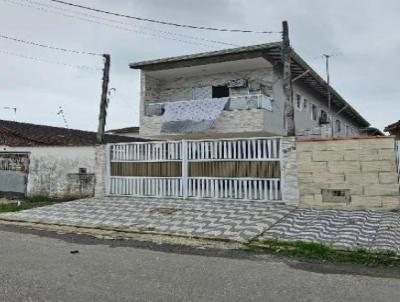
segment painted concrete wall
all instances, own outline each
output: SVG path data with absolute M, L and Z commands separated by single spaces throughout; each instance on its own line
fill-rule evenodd
M 300 205 L 310 207 L 347 208 L 351 209 L 360 208 L 383 208 L 388 209 L 399 208 L 400 202 L 398 176 L 396 169 L 394 139 L 393 137 L 370 138 L 362 137 L 349 139 L 306 141 L 297 141 L 297 148 L 298 172 L 300 197 Z M 336 190 L 349 189 L 351 197 L 350 203 L 340 202 L 324 202 L 321 189 L 332 189 Z
M 293 86 L 293 90 L 295 113 L 296 134 L 301 134 L 306 130 L 315 128 L 320 127 L 319 122 L 320 111 L 323 110 L 328 113 L 328 109 L 327 100 L 306 86 L 295 82 Z M 349 125 L 352 131 L 347 136 L 358 136 L 360 133 L 356 124 L 348 118 L 342 114 L 339 114 L 334 120 L 334 127 L 335 125 L 335 120 L 340 120 L 341 122 L 342 128 L 340 132 L 335 131 L 335 136 L 346 136 L 346 125 Z M 301 104 L 303 104 L 305 98 L 307 101 L 308 105 L 306 109 L 303 108 L 299 109 L 297 108 L 296 99 L 297 94 L 301 96 Z M 318 116 L 316 121 L 312 120 L 311 115 L 311 104 L 315 104 L 317 107 Z
M 87 147 L 12 147 L 2 146 L 0 149 L 3 151 L 29 152 L 29 157 L 30 161 L 27 188 L 27 192 L 28 196 L 49 196 L 59 198 L 78 197 L 82 192 L 82 195 L 93 195 L 94 191 L 95 180 L 94 176 L 95 170 L 95 146 Z M 88 174 L 92 174 L 92 177 L 78 177 L 79 168 L 86 168 Z

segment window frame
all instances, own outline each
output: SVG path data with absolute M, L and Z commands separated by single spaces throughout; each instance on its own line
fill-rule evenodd
M 335 133 L 341 133 L 342 131 L 342 124 L 341 120 L 337 119 L 335 121 Z
M 303 97 L 303 102 L 302 107 L 304 111 L 307 111 L 309 106 L 309 102 L 308 99 L 304 98 Z
M 316 104 L 312 103 L 311 104 L 311 108 L 310 112 L 311 120 L 313 121 L 317 121 L 318 119 L 318 106 Z M 315 112 L 314 110 L 315 108 Z
M 300 94 L 296 93 L 296 107 L 300 112 L 302 109 L 302 104 L 303 106 L 302 97 Z

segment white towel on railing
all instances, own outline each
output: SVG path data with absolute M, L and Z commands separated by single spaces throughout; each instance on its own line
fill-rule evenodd
M 213 99 L 193 100 L 189 101 L 169 102 L 165 103 L 165 111 L 163 117 L 163 124 L 160 132 L 169 133 L 181 133 L 204 132 L 208 130 L 219 116 L 223 110 L 227 103 L 229 98 L 219 98 L 217 99 Z

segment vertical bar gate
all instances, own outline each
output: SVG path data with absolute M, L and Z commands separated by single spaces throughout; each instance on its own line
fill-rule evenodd
M 281 201 L 280 157 L 281 139 L 277 137 L 272 138 L 261 138 L 171 141 L 127 143 L 109 145 L 108 190 L 109 195 L 193 198 L 235 199 L 245 200 Z

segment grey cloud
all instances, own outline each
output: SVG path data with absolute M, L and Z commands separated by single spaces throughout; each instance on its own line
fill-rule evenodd
M 397 73 L 400 63 L 395 59 L 400 49 L 398 36 L 400 3 L 394 0 L 339 1 L 252 0 L 205 0 L 201 1 L 181 0 L 117 1 L 99 0 L 95 1 L 81 0 L 82 4 L 139 16 L 190 24 L 223 27 L 240 27 L 258 30 L 280 30 L 282 20 L 289 19 L 292 45 L 320 74 L 324 76 L 324 61 L 315 57 L 325 53 L 343 53 L 332 59 L 332 81 L 335 88 L 374 125 L 382 128 L 387 124 L 399 119 L 400 113 Z M 163 30 L 245 45 L 279 40 L 281 35 L 252 35 L 184 30 L 136 21 L 122 20 L 137 26 L 131 30 L 146 31 L 145 35 L 46 13 L 0 1 L 0 23 L 1 33 L 63 47 L 112 53 L 111 85 L 118 90 L 111 100 L 108 124 L 108 128 L 138 125 L 139 73 L 128 68 L 129 62 L 222 48 L 222 45 L 209 46 L 189 44 L 150 36 L 150 30 Z M 1 61 L 0 84 L 0 106 L 18 106 L 18 120 L 62 126 L 62 120 L 56 113 L 59 105 L 63 105 L 71 127 L 95 130 L 100 92 L 101 71 L 90 73 L 65 67 L 33 62 L 0 54 Z M 53 52 L 0 40 L 0 49 L 63 62 L 101 67 L 101 59 Z M 11 113 L 0 109 L 0 118 L 12 118 Z M 121 19 L 99 15 L 116 20 Z

